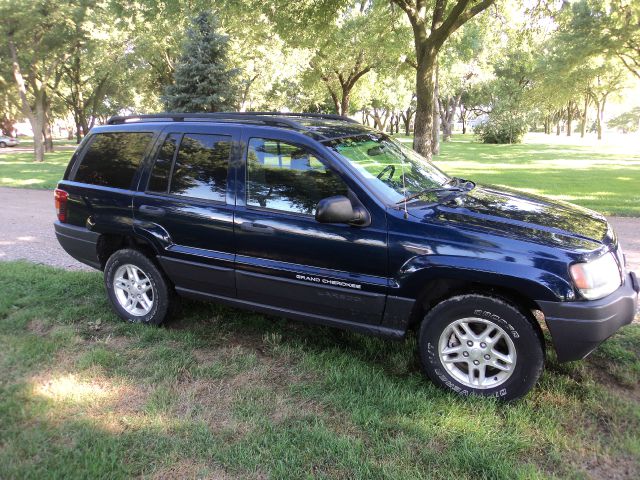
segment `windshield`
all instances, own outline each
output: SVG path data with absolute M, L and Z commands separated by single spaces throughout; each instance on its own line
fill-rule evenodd
M 332 140 L 324 143 L 340 155 L 361 173 L 371 188 L 389 203 L 395 204 L 403 199 L 427 190 L 445 186 L 451 182 L 451 178 L 417 153 L 385 135 L 372 132 L 373 133 Z

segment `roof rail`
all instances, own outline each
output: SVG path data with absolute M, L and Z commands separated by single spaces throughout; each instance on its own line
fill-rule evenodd
M 352 123 L 359 123 L 354 120 L 349 118 L 331 114 L 309 113 L 258 112 L 224 112 L 202 113 L 178 113 L 169 112 L 165 113 L 121 116 L 112 116 L 107 122 L 108 125 L 112 125 L 128 123 L 148 121 L 152 122 L 173 121 L 241 121 L 258 122 L 268 125 L 287 126 L 299 130 L 309 130 L 305 126 L 288 117 L 305 118 L 314 118 L 336 120 Z
M 335 114 L 313 113 L 298 113 L 276 112 L 225 112 L 225 114 L 245 115 L 268 116 L 275 116 L 273 117 L 282 116 L 296 117 L 307 118 L 312 118 L 325 119 L 336 120 L 351 123 L 360 123 L 355 120 L 348 117 L 343 116 Z

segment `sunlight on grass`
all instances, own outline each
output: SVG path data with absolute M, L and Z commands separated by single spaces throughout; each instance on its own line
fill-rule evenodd
M 113 397 L 115 394 L 114 390 L 107 384 L 103 382 L 88 382 L 80 380 L 73 373 L 60 376 L 39 380 L 33 387 L 34 394 L 56 401 L 61 402 L 83 403 L 89 401 L 93 402 L 104 398 Z
M 41 163 L 33 161 L 33 157 L 31 153 L 8 153 L 0 155 L 0 186 L 16 187 L 23 188 L 34 188 L 53 189 L 62 177 L 73 151 L 62 151 L 45 154 L 45 161 Z

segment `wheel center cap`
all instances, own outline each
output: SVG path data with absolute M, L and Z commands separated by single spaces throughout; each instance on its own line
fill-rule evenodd
M 469 351 L 469 359 L 472 360 L 479 360 L 483 359 L 483 352 L 481 349 L 477 348 L 471 348 Z

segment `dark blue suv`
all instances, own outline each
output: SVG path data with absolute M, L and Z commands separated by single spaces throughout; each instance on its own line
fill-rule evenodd
M 559 361 L 581 359 L 636 315 L 639 287 L 635 274 L 627 271 L 624 258 L 613 230 L 602 215 L 572 205 L 448 176 L 423 158 L 386 135 L 344 118 L 328 115 L 260 113 L 219 113 L 211 114 L 166 114 L 111 118 L 107 125 L 92 129 L 74 155 L 55 194 L 58 217 L 55 227 L 58 241 L 71 256 L 104 272 L 107 293 L 117 314 L 127 321 L 158 324 L 165 320 L 179 295 L 397 339 L 416 329 L 422 368 L 434 382 L 461 394 L 475 394 L 510 399 L 524 395 L 536 382 L 544 367 L 544 327 L 549 330 Z

